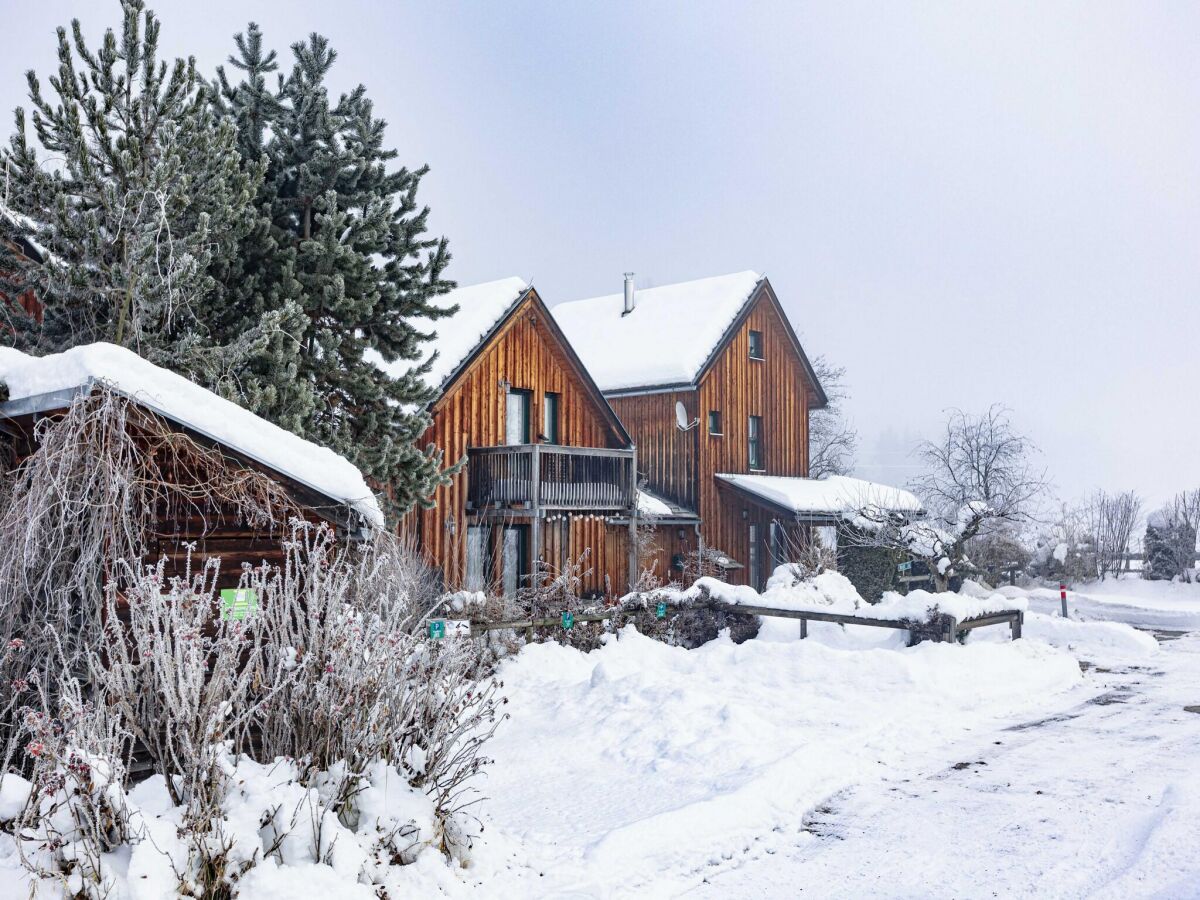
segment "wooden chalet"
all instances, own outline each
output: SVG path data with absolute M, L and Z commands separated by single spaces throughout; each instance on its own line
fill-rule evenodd
M 465 467 L 432 496 L 433 507 L 408 512 L 400 527 L 414 538 L 448 589 L 496 590 L 510 595 L 527 582 L 540 563 L 553 572 L 585 557 L 583 591 L 592 594 L 623 592 L 637 572 L 629 534 L 637 509 L 636 455 L 631 439 L 534 288 L 518 277 L 457 289 L 438 302 L 459 307 L 455 315 L 435 322 L 437 356 L 425 379 L 438 393 L 430 408 L 434 422 L 420 443 L 432 443 L 444 452 L 447 463 L 465 459 Z M 394 366 L 400 375 L 408 364 Z
M 725 579 L 761 588 L 772 569 L 807 538 L 810 525 L 754 488 L 761 477 L 808 481 L 808 413 L 825 405 L 826 396 L 768 278 L 751 271 L 637 291 L 627 275 L 624 293 L 561 304 L 552 312 L 637 445 L 639 470 L 647 489 L 669 506 L 672 515 L 659 528 L 658 573 L 678 579 L 680 559 L 703 546 L 721 551 L 727 561 Z M 679 517 L 691 513 L 697 527 L 679 527 Z
M 284 541 L 289 537 L 289 519 L 295 516 L 331 525 L 343 540 L 359 540 L 384 522 L 379 506 L 358 469 L 339 455 L 284 430 L 172 372 L 156 367 L 125 348 L 99 342 L 37 359 L 10 348 L 0 348 L 0 474 L 11 471 L 38 449 L 38 421 L 63 415 L 75 399 L 104 387 L 125 397 L 148 417 L 128 419 L 139 446 L 163 447 L 162 433 L 186 435 L 204 454 L 204 469 L 210 476 L 214 464 L 232 472 L 251 471 L 266 475 L 276 488 L 261 493 L 270 515 L 253 522 L 203 489 L 189 489 L 189 474 L 200 475 L 196 466 L 176 445 L 160 452 L 180 461 L 170 469 L 184 502 L 172 504 L 169 512 L 157 509 L 146 542 L 148 564 L 166 558 L 168 575 L 181 573 L 189 544 L 194 546 L 193 559 L 222 558 L 218 587 L 236 587 L 243 566 L 282 562 Z

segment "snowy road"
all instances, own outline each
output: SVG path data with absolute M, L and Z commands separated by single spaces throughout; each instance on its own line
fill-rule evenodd
M 720 865 L 692 894 L 703 897 L 1011 897 L 1015 896 L 1200 898 L 1200 709 L 1184 710 L 1200 703 L 1200 632 L 1163 642 L 1163 651 L 1144 665 L 1094 669 L 1101 692 L 1088 701 L 1052 717 L 1015 723 L 984 737 L 959 742 L 919 766 L 879 782 L 866 782 L 836 795 L 797 831 L 761 842 L 751 852 Z

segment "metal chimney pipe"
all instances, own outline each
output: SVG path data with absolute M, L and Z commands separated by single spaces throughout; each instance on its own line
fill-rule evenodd
M 624 306 L 622 315 L 628 315 L 634 311 L 636 299 L 635 294 L 634 277 L 635 273 L 627 271 L 624 275 Z

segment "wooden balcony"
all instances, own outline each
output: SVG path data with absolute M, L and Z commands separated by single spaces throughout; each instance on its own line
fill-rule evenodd
M 635 450 L 530 444 L 468 449 L 467 473 L 468 481 L 467 507 L 473 510 L 525 510 L 534 514 L 543 510 L 594 512 L 623 512 L 635 509 L 637 495 Z

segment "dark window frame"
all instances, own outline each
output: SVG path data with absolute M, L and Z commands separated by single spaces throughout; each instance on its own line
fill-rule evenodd
M 714 436 L 723 436 L 721 421 L 721 414 L 720 410 L 710 410 L 708 413 L 707 425 L 708 429 L 708 434 Z
M 763 416 L 749 415 L 748 420 L 747 442 L 748 460 L 748 468 L 757 471 L 765 471 L 765 459 L 763 433 Z
M 531 428 L 532 404 L 533 392 L 526 389 L 510 388 L 505 399 L 505 445 L 511 445 L 508 440 L 509 428 L 509 399 L 515 395 L 522 399 L 524 414 L 524 431 L 523 438 L 517 444 L 528 444 L 532 442 Z
M 749 330 L 749 358 L 755 360 L 765 360 L 764 332 L 757 330 Z
M 545 392 L 543 396 L 543 411 L 542 434 L 547 444 L 557 445 L 561 444 L 561 394 L 557 392 Z

